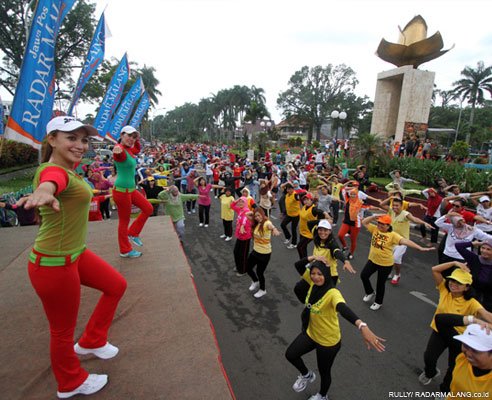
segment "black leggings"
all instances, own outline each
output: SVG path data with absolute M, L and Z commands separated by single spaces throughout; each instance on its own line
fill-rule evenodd
M 247 267 L 247 263 L 250 244 L 251 239 L 243 240 L 237 239 L 235 244 L 234 251 L 234 258 L 237 272 L 241 274 L 245 274 Z
M 321 381 L 321 386 L 319 392 L 322 396 L 326 396 L 331 384 L 331 369 L 336 356 L 341 347 L 341 340 L 333 346 L 322 346 L 310 338 L 307 334 L 303 332 L 293 341 L 287 349 L 285 355 L 286 359 L 299 370 L 302 375 L 306 375 L 309 372 L 304 362 L 301 357 L 315 349 L 316 351 L 317 363 Z
M 361 273 L 361 279 L 363 283 L 366 296 L 374 292 L 372 285 L 370 281 L 370 277 L 377 272 L 378 274 L 377 278 L 376 293 L 375 302 L 379 304 L 383 304 L 383 300 L 385 292 L 385 286 L 387 279 L 391 272 L 392 268 L 391 266 L 386 267 L 378 265 L 369 260 L 368 260 L 364 268 Z
M 337 224 L 339 212 L 340 202 L 338 201 L 332 201 L 331 206 L 330 204 L 331 211 L 332 209 L 333 224 Z
M 232 237 L 232 235 L 233 227 L 232 229 L 233 222 L 232 220 L 230 221 L 222 219 L 223 223 L 224 230 L 224 234 L 228 237 Z
M 267 254 L 263 254 L 256 252 L 254 249 L 250 254 L 247 261 L 247 269 L 246 271 L 251 278 L 254 283 L 259 281 L 261 290 L 265 290 L 265 282 L 264 273 L 266 269 L 270 259 L 271 253 Z M 253 269 L 257 265 L 256 272 Z
M 285 236 L 289 241 L 292 238 L 291 244 L 295 245 L 297 244 L 297 228 L 299 221 L 299 216 L 293 217 L 287 215 L 282 221 L 281 226 L 281 228 Z M 293 223 L 291 225 L 291 233 L 288 231 L 287 226 L 289 223 Z
M 448 368 L 441 384 L 440 385 L 440 391 L 445 392 L 449 392 L 456 358 L 461 352 L 461 343 L 453 339 L 453 336 L 457 334 L 453 327 L 444 330 L 442 327 L 439 332 L 439 333 L 433 330 L 429 338 L 426 349 L 424 353 L 425 375 L 430 378 L 434 377 L 437 372 L 436 367 L 438 359 L 447 348 L 448 350 Z
M 200 223 L 203 223 L 207 225 L 209 224 L 209 219 L 210 205 L 199 205 L 198 210 L 199 208 L 199 219 Z
M 300 239 L 298 244 L 297 246 L 297 250 L 299 255 L 299 259 L 302 259 L 308 256 L 307 248 L 308 244 L 313 240 L 302 235 L 300 235 Z
M 100 211 L 103 217 L 103 219 L 110 219 L 110 208 L 109 210 L 110 204 L 110 199 L 108 198 L 100 203 Z
M 435 224 L 435 222 L 437 218 L 427 215 L 424 216 L 424 221 L 428 223 L 434 227 L 435 229 L 430 230 L 431 242 L 432 243 L 437 243 L 438 241 L 439 229 Z M 420 225 L 420 230 L 422 238 L 425 238 L 427 233 L 427 229 L 424 225 Z

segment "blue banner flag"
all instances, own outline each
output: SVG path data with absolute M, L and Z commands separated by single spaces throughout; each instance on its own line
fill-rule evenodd
M 119 137 L 121 129 L 126 125 L 129 119 L 135 105 L 138 100 L 142 94 L 145 90 L 142 79 L 140 76 L 132 86 L 122 101 L 116 112 L 109 129 L 107 133 L 114 139 L 117 140 Z
M 130 125 L 137 129 L 138 129 L 143 117 L 147 111 L 150 105 L 150 100 L 149 96 L 147 92 L 145 92 L 141 99 L 133 116 L 131 120 Z
M 39 149 L 46 132 L 46 125 L 52 117 L 55 89 L 55 46 L 59 28 L 64 17 L 72 6 L 74 1 L 52 0 L 39 0 L 33 18 L 18 81 L 10 115 L 5 131 L 6 138 L 26 143 Z
M 79 99 L 82 91 L 85 86 L 103 60 L 105 52 L 105 39 L 106 37 L 104 12 L 99 21 L 95 31 L 80 75 L 69 107 L 67 111 L 68 115 L 72 115 L 74 106 Z
M 61 20 L 62 22 L 70 10 L 73 6 L 76 0 L 62 0 L 61 3 Z
M 120 101 L 124 87 L 129 78 L 130 71 L 126 52 L 118 66 L 113 76 L 107 89 L 94 123 L 94 126 L 98 131 L 101 137 L 105 137 L 106 133 L 109 129 L 111 122 L 111 117 L 113 116 L 114 112 Z

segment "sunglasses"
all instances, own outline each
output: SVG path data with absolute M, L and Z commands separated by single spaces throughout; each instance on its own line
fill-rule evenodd
M 387 226 L 389 226 L 389 224 L 381 223 L 383 222 L 377 222 L 378 225 Z
M 139 136 L 138 135 L 137 133 L 130 133 L 132 134 L 127 134 L 127 136 L 132 137 L 134 139 L 135 139 Z
M 457 285 L 463 286 L 467 285 L 465 284 L 460 282 L 454 279 L 450 278 L 448 279 L 450 283 L 451 282 Z
M 462 206 L 460 205 L 453 205 L 453 208 L 462 208 Z

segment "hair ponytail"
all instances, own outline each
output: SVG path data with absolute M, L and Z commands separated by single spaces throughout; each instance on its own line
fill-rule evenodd
M 53 152 L 53 147 L 49 144 L 48 139 L 48 137 L 45 137 L 42 143 L 41 152 L 41 163 L 45 163 L 49 161 Z

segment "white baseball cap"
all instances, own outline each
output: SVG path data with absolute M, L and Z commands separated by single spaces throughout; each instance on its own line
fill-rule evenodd
M 122 127 L 122 129 L 120 135 L 125 134 L 131 134 L 137 132 L 138 132 L 133 126 L 129 125 Z
M 75 118 L 71 116 L 58 116 L 49 121 L 46 128 L 47 134 L 57 131 L 67 132 L 71 132 L 80 128 L 84 128 L 89 136 L 97 136 L 98 132 L 93 126 L 85 124 Z
M 466 329 L 464 333 L 460 335 L 454 336 L 455 339 L 465 344 L 475 350 L 484 352 L 492 350 L 492 334 L 487 334 L 486 330 L 481 328 L 481 326 L 477 324 L 470 324 Z
M 318 224 L 318 228 L 322 228 L 330 230 L 332 229 L 332 226 L 328 220 L 324 219 L 322 219 Z
M 487 201 L 491 202 L 490 201 L 490 197 L 485 195 L 483 197 L 482 195 L 479 199 L 480 204 L 481 203 Z

